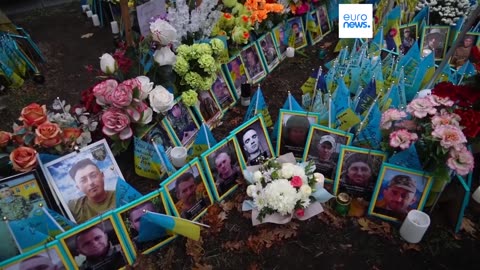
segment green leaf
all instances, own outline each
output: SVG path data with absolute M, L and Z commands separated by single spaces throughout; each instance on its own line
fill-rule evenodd
M 28 131 L 28 129 L 24 127 L 20 128 L 22 129 L 17 130 L 14 134 L 15 135 L 25 135 Z
M 139 99 L 140 95 L 140 89 L 139 91 L 138 87 L 135 87 L 133 90 L 133 98 L 135 99 Z
M 35 135 L 31 133 L 27 134 L 24 138 L 24 141 L 26 145 L 30 145 L 32 144 L 35 137 Z
M 136 125 L 135 129 L 134 127 L 135 132 L 135 136 L 139 138 L 141 138 L 145 136 L 149 130 L 155 126 L 155 124 L 152 124 L 148 125 Z

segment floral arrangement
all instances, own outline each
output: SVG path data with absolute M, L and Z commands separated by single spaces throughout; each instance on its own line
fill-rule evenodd
M 98 115 L 93 116 L 84 111 L 83 107 L 76 107 L 71 110 L 71 105 L 65 105 L 65 101 L 61 101 L 57 98 L 52 106 L 53 110 L 47 111 L 46 105 L 42 105 L 35 103 L 30 104 L 22 109 L 19 119 L 22 123 L 13 125 L 13 132 L 0 131 L 0 148 L 6 153 L 10 153 L 9 156 L 14 170 L 21 172 L 28 172 L 35 168 L 37 164 L 37 153 L 46 153 L 62 155 L 74 151 L 76 146 L 81 147 L 85 146 L 92 141 L 90 133 L 96 130 L 98 123 Z
M 456 22 L 462 17 L 468 17 L 468 14 L 472 11 L 471 2 L 468 0 L 424 0 L 417 3 L 416 10 L 420 10 L 426 6 L 428 6 L 430 11 L 430 25 L 437 24 L 452 25 L 456 25 Z
M 250 19 L 253 23 L 257 22 L 261 22 L 266 19 L 267 19 L 267 14 L 270 13 L 280 13 L 284 11 L 284 6 L 280 4 L 276 3 L 270 3 L 273 1 L 259 0 L 249 0 L 245 1 L 244 6 L 251 12 Z
M 191 45 L 182 44 L 177 49 L 177 60 L 173 67 L 173 69 L 177 75 L 177 93 L 182 96 L 182 101 L 188 106 L 193 106 L 197 101 L 197 95 L 196 91 L 202 91 L 209 90 L 215 81 L 221 64 L 228 60 L 224 58 L 226 49 L 224 43 L 220 39 L 214 38 L 208 43 L 199 43 Z
M 234 14 L 226 12 L 222 14 L 212 30 L 211 35 L 215 37 L 220 36 L 225 36 L 235 44 L 248 44 L 250 37 L 250 30 L 252 30 L 252 24 L 248 13 Z
M 247 188 L 247 195 L 253 199 L 253 204 L 258 211 L 257 219 L 261 222 L 268 215 L 277 213 L 283 216 L 295 214 L 298 218 L 305 216 L 305 209 L 311 205 L 316 200 L 313 196 L 317 182 L 323 182 L 324 178 L 322 174 L 318 173 L 314 173 L 315 167 L 313 162 L 298 164 L 287 162 L 282 163 L 275 159 L 271 159 L 263 163 L 260 167 L 258 171 L 254 172 L 250 184 Z M 250 178 L 246 177 L 247 181 Z
M 465 175 L 472 171 L 474 166 L 474 159 L 472 154 L 466 147 L 467 139 L 466 134 L 477 135 L 478 131 L 472 133 L 473 125 L 479 125 L 468 121 L 479 121 L 465 118 L 471 111 L 464 106 L 461 96 L 469 95 L 468 91 L 460 91 L 462 95 L 453 96 L 460 93 L 454 89 L 466 89 L 461 86 L 454 86 L 450 83 L 443 82 L 435 86 L 430 95 L 421 96 L 412 100 L 407 106 L 405 111 L 394 109 L 389 109 L 382 114 L 380 126 L 387 138 L 388 144 L 383 143 L 386 150 L 402 151 L 414 144 L 425 170 L 432 172 L 435 179 L 449 181 L 449 169 L 460 175 Z M 478 94 L 470 93 L 475 96 L 478 101 Z M 449 94 L 451 90 L 454 94 Z

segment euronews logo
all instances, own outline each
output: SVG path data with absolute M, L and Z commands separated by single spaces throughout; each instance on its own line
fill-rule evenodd
M 373 9 L 372 4 L 339 4 L 339 38 L 373 38 Z

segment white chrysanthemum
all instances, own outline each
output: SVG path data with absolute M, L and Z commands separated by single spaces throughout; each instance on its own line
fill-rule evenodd
M 308 207 L 310 204 L 311 203 L 310 199 L 306 198 L 308 199 L 302 199 L 300 203 L 304 209 Z
M 255 198 L 257 195 L 257 189 L 256 185 L 249 185 L 247 188 L 247 195 L 250 197 Z
M 289 179 L 294 175 L 294 171 L 295 169 L 293 164 L 289 163 L 283 163 L 282 166 L 281 170 L 281 174 L 280 176 L 284 178 Z
M 263 176 L 261 172 L 260 171 L 256 171 L 253 175 L 253 178 L 255 182 L 259 182 Z
M 299 198 L 299 196 L 295 188 L 291 185 L 289 180 L 284 179 L 280 179 L 275 181 L 268 184 L 264 189 L 265 197 L 268 207 L 273 209 L 283 215 L 291 214 L 294 210 L 296 204 Z
M 299 190 L 299 192 L 301 195 L 302 199 L 307 199 L 311 195 L 312 191 L 311 187 L 308 185 L 302 185 Z

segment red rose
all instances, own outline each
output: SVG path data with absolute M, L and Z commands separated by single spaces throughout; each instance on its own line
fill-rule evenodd
M 36 135 L 35 139 L 35 143 L 47 148 L 55 146 L 60 144 L 63 140 L 60 127 L 56 124 L 54 123 L 46 122 L 42 124 L 38 126 L 38 127 L 35 131 Z
M 21 147 L 16 148 L 15 150 L 10 153 L 10 159 L 12 163 L 13 167 L 14 170 L 22 172 L 26 172 L 30 171 L 36 167 L 37 163 L 36 152 L 33 148 L 21 146 Z
M 295 213 L 297 215 L 295 216 L 302 217 L 303 217 L 305 213 L 304 209 L 297 209 Z
M 23 108 L 21 112 L 21 117 L 18 119 L 21 120 L 27 126 L 37 126 L 43 123 L 47 120 L 47 116 L 46 107 L 45 105 L 40 105 L 36 103 L 33 103 Z
M 470 109 L 468 110 L 455 110 L 455 113 L 459 115 L 461 118 L 460 125 L 464 127 L 463 130 L 462 130 L 466 137 L 471 138 L 475 138 L 480 132 L 480 112 Z
M 9 142 L 12 138 L 12 134 L 8 132 L 2 131 L 0 131 L 0 147 L 5 147 Z
M 290 182 L 293 187 L 298 188 L 302 186 L 303 184 L 302 178 L 298 176 L 293 176 Z

